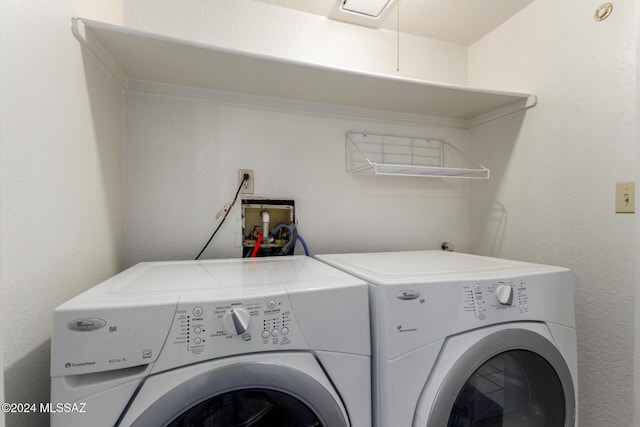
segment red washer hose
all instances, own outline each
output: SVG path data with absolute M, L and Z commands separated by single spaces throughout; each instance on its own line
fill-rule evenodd
M 258 252 L 263 236 L 262 232 L 258 232 L 257 240 L 253 250 L 250 257 L 252 258 L 256 256 Z

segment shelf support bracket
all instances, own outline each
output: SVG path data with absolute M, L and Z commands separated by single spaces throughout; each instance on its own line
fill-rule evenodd
M 108 75 L 110 75 L 123 90 L 126 88 L 126 76 L 98 41 L 92 38 L 90 32 L 87 31 L 84 25 L 82 18 L 76 17 L 71 17 L 71 30 L 74 36 L 80 43 L 82 49 L 90 54 L 98 63 Z
M 531 108 L 537 105 L 537 98 L 535 95 L 531 95 L 524 99 L 520 100 L 484 114 L 472 118 L 467 121 L 467 129 L 475 127 L 479 125 L 487 123 L 513 113 Z

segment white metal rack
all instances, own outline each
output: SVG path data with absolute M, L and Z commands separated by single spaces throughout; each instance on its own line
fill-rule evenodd
M 224 48 L 165 36 L 80 18 L 72 18 L 72 33 L 100 62 L 111 75 L 127 90 L 130 82 L 140 81 L 240 94 L 362 109 L 440 118 L 461 121 L 464 127 L 471 127 L 535 105 L 538 99 L 530 94 L 491 90 L 439 83 L 398 76 L 331 67 Z
M 346 171 L 354 174 L 377 175 L 393 175 L 450 178 L 483 179 L 489 179 L 489 169 L 475 162 L 467 155 L 445 140 L 433 138 L 411 137 L 350 132 L 346 133 Z

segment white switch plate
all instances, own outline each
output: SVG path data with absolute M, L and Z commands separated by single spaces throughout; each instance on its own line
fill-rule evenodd
M 616 213 L 635 213 L 635 181 L 629 182 L 620 182 L 616 183 L 615 200 L 615 209 Z

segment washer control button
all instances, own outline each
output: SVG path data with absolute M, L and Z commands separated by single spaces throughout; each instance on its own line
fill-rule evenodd
M 274 328 L 271 332 L 271 336 L 274 337 L 275 337 L 279 336 L 280 332 L 277 328 Z
M 263 330 L 261 334 L 261 337 L 264 339 L 268 339 L 270 335 L 270 332 L 267 330 Z
M 200 344 L 202 341 L 203 340 L 199 337 L 196 337 L 194 340 L 194 344 Z
M 196 306 L 198 307 L 194 307 L 192 311 L 194 316 L 198 317 L 202 316 L 203 312 L 203 311 L 202 307 Z
M 283 327 L 281 330 L 281 335 L 285 336 L 288 335 L 289 331 L 289 328 L 287 327 Z
M 199 327 L 195 327 L 197 328 L 194 328 L 194 333 L 196 334 L 200 334 L 202 331 L 203 330 Z
M 267 303 L 267 307 L 270 309 L 274 309 L 276 306 L 276 302 L 273 300 L 269 300 Z
M 245 309 L 240 307 L 237 307 L 224 314 L 223 319 L 223 326 L 227 332 L 233 335 L 240 335 L 246 332 L 249 326 L 250 322 L 250 314 Z

